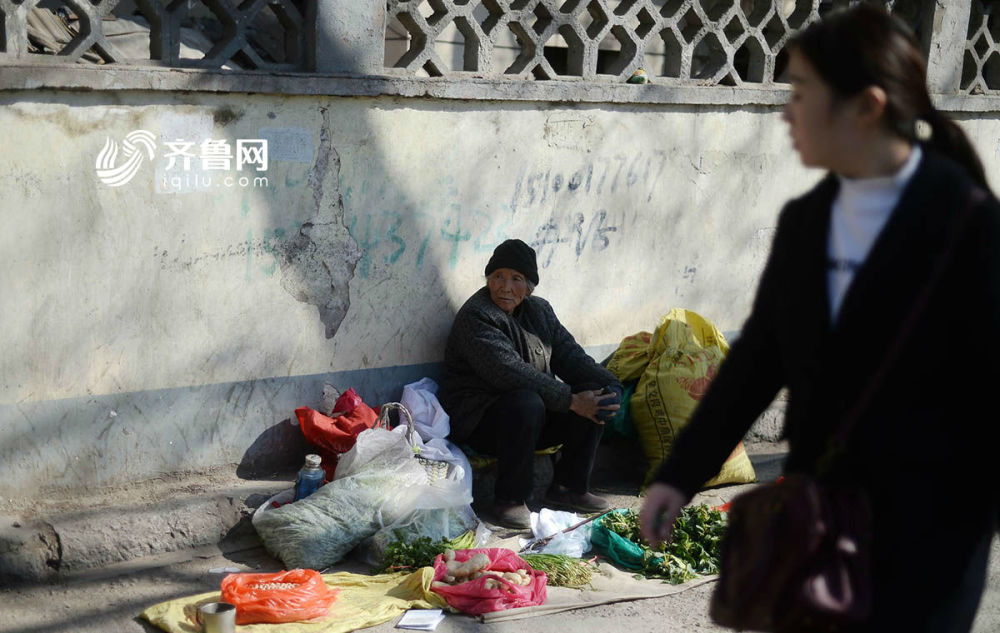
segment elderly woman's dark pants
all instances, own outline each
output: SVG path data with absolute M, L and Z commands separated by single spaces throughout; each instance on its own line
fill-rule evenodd
M 561 456 L 555 467 L 554 483 L 563 485 L 574 492 L 581 493 L 589 491 L 591 473 L 604 427 L 571 412 L 561 413 L 547 411 L 541 398 L 535 392 L 528 390 L 516 390 L 505 394 L 488 409 L 468 440 L 468 444 L 478 451 L 498 458 L 495 499 L 505 502 L 521 502 L 530 499 L 533 485 L 534 450 L 562 444 Z M 588 385 L 574 387 L 574 392 L 600 387 Z

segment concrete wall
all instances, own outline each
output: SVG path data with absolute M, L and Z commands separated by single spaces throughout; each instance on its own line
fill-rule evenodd
M 48 487 L 87 487 L 230 463 L 247 475 L 299 461 L 304 450 L 296 428 L 286 423 L 296 405 L 318 406 L 323 382 L 356 387 L 372 404 L 397 397 L 402 383 L 436 373 L 453 313 L 483 282 L 483 266 L 497 242 L 515 236 L 537 245 L 541 282 L 536 292 L 550 300 L 576 338 L 600 355 L 629 333 L 655 327 L 658 317 L 674 306 L 697 310 L 726 331 L 742 326 L 783 200 L 807 189 L 820 175 L 800 168 L 775 106 L 585 105 L 424 99 L 141 92 L 32 91 L 0 93 L 0 127 L 4 132 L 0 291 L 0 496 L 16 499 Z M 267 183 L 226 186 L 246 171 L 167 168 L 168 141 L 269 139 Z M 120 143 L 137 128 L 154 133 L 155 152 L 128 183 L 113 188 L 99 181 L 94 162 L 109 139 Z M 963 115 L 992 174 L 997 170 L 997 119 L 991 113 Z

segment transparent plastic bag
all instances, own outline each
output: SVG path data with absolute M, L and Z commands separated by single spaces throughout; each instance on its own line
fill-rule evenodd
M 442 539 L 451 540 L 470 530 L 476 530 L 476 546 L 482 546 L 488 539 L 490 532 L 479 520 L 471 506 L 472 498 L 462 481 L 443 479 L 421 487 L 410 488 L 400 507 L 393 509 L 399 513 L 394 521 L 384 515 L 380 516 L 381 527 L 366 544 L 365 560 L 371 565 L 381 565 L 384 561 L 384 553 L 387 546 L 396 541 L 411 542 L 418 538 L 427 537 L 435 542 Z
M 338 562 L 354 547 L 377 532 L 384 525 L 394 523 L 413 507 L 411 499 L 418 494 L 410 488 L 426 488 L 426 472 L 414 458 L 411 448 L 403 436 L 383 429 L 371 429 L 361 433 L 354 447 L 340 458 L 335 479 L 305 499 L 253 516 L 253 524 L 268 551 L 283 561 L 287 567 L 322 570 Z

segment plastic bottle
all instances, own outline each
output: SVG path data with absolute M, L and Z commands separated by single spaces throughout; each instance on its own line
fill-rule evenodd
M 295 500 L 297 501 L 308 496 L 317 490 L 323 484 L 325 477 L 325 472 L 321 467 L 321 456 L 314 454 L 308 454 L 305 458 L 305 464 L 299 472 L 296 480 L 295 489 Z

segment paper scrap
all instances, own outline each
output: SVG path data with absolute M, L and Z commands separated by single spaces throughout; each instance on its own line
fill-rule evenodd
M 445 617 L 441 609 L 410 609 L 405 612 L 396 625 L 396 628 L 427 631 L 433 631 Z

